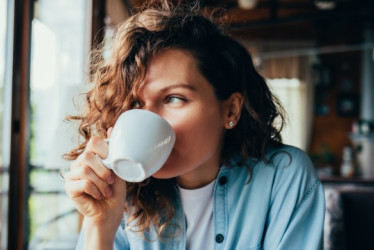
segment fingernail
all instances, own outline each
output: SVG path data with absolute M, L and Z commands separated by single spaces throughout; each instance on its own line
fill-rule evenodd
M 108 187 L 105 191 L 105 195 L 108 197 L 110 197 L 112 194 L 112 190 Z
M 109 184 L 113 184 L 114 182 L 114 178 L 112 174 L 108 176 L 110 177 L 107 178 L 107 183 Z

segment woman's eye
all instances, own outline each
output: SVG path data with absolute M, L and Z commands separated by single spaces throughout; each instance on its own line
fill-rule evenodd
M 184 100 L 183 98 L 176 96 L 169 96 L 166 98 L 166 102 L 169 103 L 174 104 L 183 102 Z
M 141 103 L 138 101 L 132 101 L 131 105 L 130 106 L 131 109 L 136 109 L 141 108 Z

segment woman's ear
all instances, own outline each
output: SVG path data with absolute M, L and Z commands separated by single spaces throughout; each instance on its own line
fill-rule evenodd
M 225 114 L 224 121 L 225 122 L 224 127 L 227 129 L 231 129 L 235 127 L 238 122 L 240 118 L 244 99 L 242 94 L 238 92 L 234 92 L 224 103 L 224 116 Z

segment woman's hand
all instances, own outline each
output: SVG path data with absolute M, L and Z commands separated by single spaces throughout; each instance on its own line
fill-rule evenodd
M 106 158 L 108 153 L 108 145 L 102 138 L 92 137 L 89 141 L 85 150 L 73 163 L 70 167 L 70 171 L 64 175 L 65 183 L 65 190 L 68 195 L 74 202 L 79 212 L 84 216 L 85 224 L 90 227 L 96 227 L 107 234 L 114 234 L 118 228 L 122 218 L 126 197 L 126 183 L 118 177 L 110 170 L 104 166 L 100 158 Z

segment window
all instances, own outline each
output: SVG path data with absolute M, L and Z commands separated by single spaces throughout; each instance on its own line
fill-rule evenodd
M 38 0 L 36 4 L 32 23 L 30 85 L 31 121 L 30 158 L 31 168 L 30 173 L 29 220 L 30 224 L 29 249 L 74 249 L 79 230 L 79 218 L 72 201 L 67 197 L 64 191 L 64 184 L 58 173 L 59 169 L 70 164 L 62 159 L 62 155 L 77 145 L 77 140 L 68 133 L 72 129 L 71 124 L 64 123 L 65 115 L 76 113 L 73 97 L 78 95 L 81 91 L 85 80 L 87 52 L 90 47 L 86 45 L 90 38 L 90 27 L 86 27 L 86 17 L 91 18 L 90 13 L 85 13 L 91 9 L 87 5 L 91 1 L 81 0 Z
M 309 51 L 315 46 L 314 41 L 267 41 L 242 41 L 243 43 L 253 56 L 255 65 L 257 69 L 266 80 L 274 94 L 278 97 L 286 113 L 286 123 L 281 133 L 284 143 L 298 147 L 308 152 L 309 143 L 310 139 L 313 113 L 313 96 L 314 88 L 311 76 L 311 66 L 316 59 Z
M 289 79 L 287 78 L 279 78 L 275 79 L 267 79 L 268 84 L 273 92 L 279 99 L 286 112 L 286 124 L 282 132 L 283 143 L 291 145 L 307 150 L 309 132 L 311 112 L 309 103 L 311 94 L 307 84 L 296 78 Z
M 11 51 L 8 38 L 12 37 L 8 33 L 10 30 L 9 26 L 12 25 L 7 21 L 11 19 L 7 14 L 7 10 L 10 5 L 7 4 L 12 1 L 0 0 L 0 243 L 1 241 L 0 249 L 6 249 L 7 243 L 7 238 L 8 202 L 9 180 L 8 170 L 9 166 L 9 159 L 10 151 L 9 153 L 10 137 L 10 109 L 11 105 L 10 92 L 10 67 L 7 65 L 11 65 L 9 51 Z

